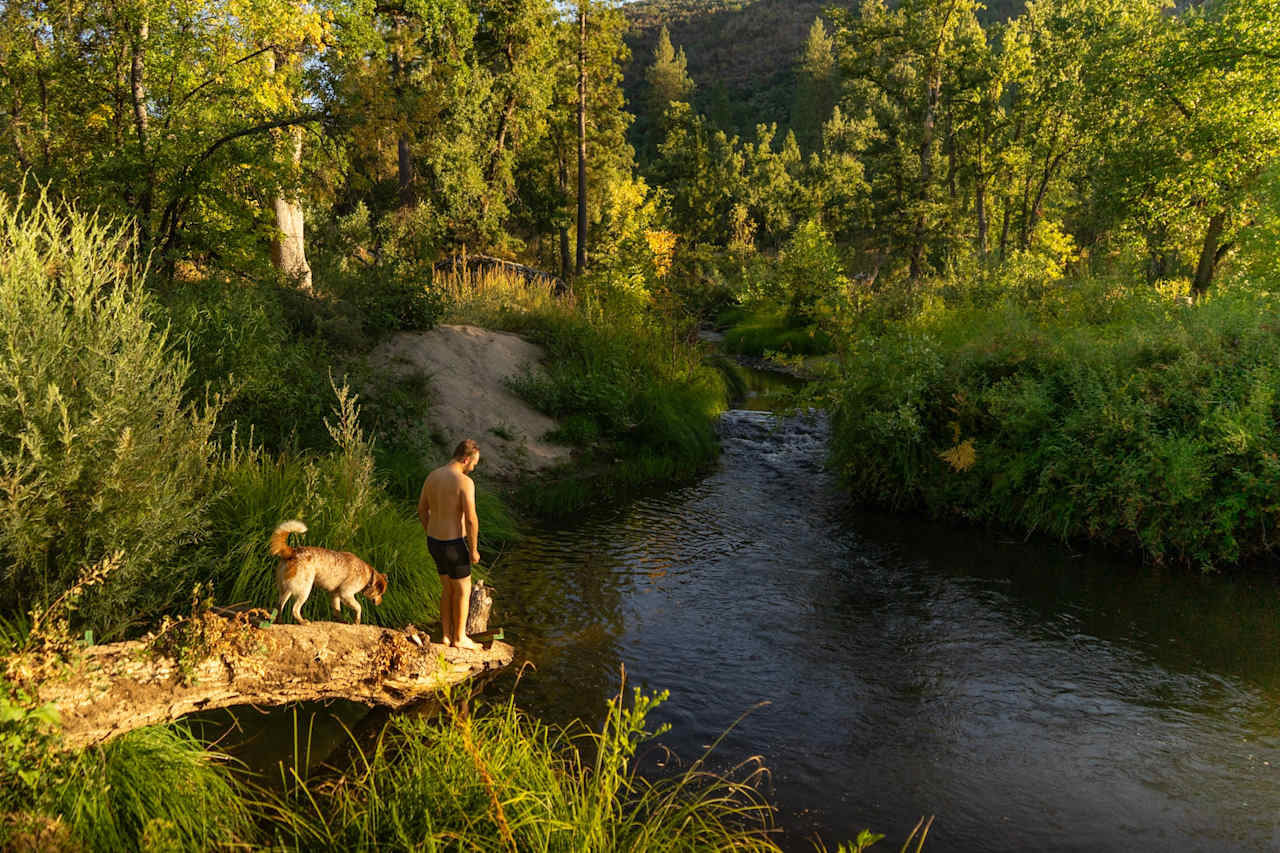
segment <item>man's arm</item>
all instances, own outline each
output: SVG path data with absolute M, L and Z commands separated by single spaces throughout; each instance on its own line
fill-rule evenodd
M 463 504 L 463 512 L 465 519 L 466 535 L 470 550 L 470 559 L 473 564 L 479 563 L 480 559 L 478 551 L 478 517 L 475 505 L 474 484 L 470 478 L 464 478 L 462 490 Z
M 428 492 L 426 482 L 424 481 L 419 500 L 417 510 L 419 519 L 425 533 L 429 530 L 430 510 Z

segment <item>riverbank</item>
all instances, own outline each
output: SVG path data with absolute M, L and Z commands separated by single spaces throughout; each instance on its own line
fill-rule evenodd
M 0 615 L 0 646 L 48 660 L 48 667 L 6 669 L 0 685 L 0 833 L 8 848 L 71 850 L 183 850 L 228 846 L 297 850 L 446 848 L 463 838 L 472 850 L 576 848 L 580 838 L 622 839 L 629 850 L 775 849 L 768 835 L 771 813 L 752 776 L 710 775 L 696 768 L 668 782 L 649 782 L 636 774 L 635 749 L 652 735 L 644 721 L 662 694 L 619 692 L 604 726 L 593 735 L 552 729 L 515 711 L 509 700 L 471 709 L 463 696 L 444 696 L 445 715 L 431 720 L 398 719 L 359 760 L 312 775 L 306 732 L 295 733 L 291 762 L 277 765 L 280 784 L 269 788 L 178 724 L 147 727 L 82 751 L 61 749 L 56 709 L 39 701 L 37 686 L 90 643 L 156 634 L 177 637 L 175 677 L 198 678 L 209 651 L 193 633 L 173 630 L 218 605 L 271 608 L 275 595 L 265 537 L 283 518 L 304 518 L 307 543 L 355 552 L 392 580 L 381 605 L 365 607 L 366 623 L 395 627 L 432 624 L 440 589 L 413 509 L 423 474 L 444 460 L 431 440 L 433 399 L 426 376 L 388 376 L 369 355 L 378 340 L 335 336 L 326 324 L 339 315 L 330 304 L 269 284 L 174 290 L 162 305 L 143 287 L 138 271 L 115 261 L 129 234 L 45 205 L 32 218 L 12 220 L 0 253 L 6 301 L 18 314 L 5 333 L 25 336 L 4 351 L 30 360 L 1 366 L 37 399 L 60 387 L 48 417 L 17 405 L 3 411 L 34 448 L 60 434 L 59 451 L 32 456 L 26 514 L 5 510 L 6 560 L 40 584 L 7 589 Z M 560 422 L 551 439 L 566 445 L 575 470 L 627 472 L 589 481 L 577 494 L 690 473 L 716 456 L 713 416 L 724 406 L 724 388 L 714 368 L 641 304 L 624 313 L 605 300 L 522 302 L 530 294 L 509 289 L 502 297 L 504 322 L 546 347 L 547 369 L 485 379 L 521 394 Z M 495 483 L 480 492 L 481 551 L 492 559 L 518 532 Z M 153 323 L 167 311 L 187 346 L 183 357 Z M 209 379 L 203 408 L 188 397 L 196 364 Z M 455 310 L 476 310 L 485 294 L 454 294 Z M 314 594 L 303 614 L 323 621 L 328 602 Z M 48 286 L 48 269 L 69 276 L 66 292 Z M 217 371 L 233 363 L 246 370 L 235 380 Z M 308 422 L 326 398 L 329 415 Z
M 892 319 L 865 312 L 844 329 L 841 378 L 827 388 L 835 413 L 832 453 L 854 495 L 870 503 L 960 517 L 1013 530 L 1044 532 L 1063 540 L 1093 542 L 1140 553 L 1148 560 L 1219 569 L 1273 552 L 1280 495 L 1280 430 L 1276 429 L 1274 390 L 1280 380 L 1280 351 L 1275 344 L 1276 300 L 1270 293 L 1243 286 L 1225 287 L 1192 305 L 1169 294 L 1110 280 L 1078 280 L 1025 295 L 954 283 L 921 300 L 920 309 Z

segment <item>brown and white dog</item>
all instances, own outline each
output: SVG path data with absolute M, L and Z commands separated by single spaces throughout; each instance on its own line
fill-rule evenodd
M 335 618 L 340 616 L 342 602 L 355 611 L 355 624 L 361 624 L 361 606 L 354 597 L 358 593 L 366 596 L 379 606 L 387 585 L 387 578 L 352 553 L 308 546 L 292 547 L 287 543 L 289 533 L 305 533 L 308 528 L 299 520 L 289 520 L 277 526 L 270 538 L 269 552 L 279 558 L 275 576 L 279 599 L 272 616 L 273 621 L 289 600 L 293 598 L 292 615 L 299 624 L 308 623 L 301 615 L 301 609 L 309 597 L 313 584 L 329 593 Z

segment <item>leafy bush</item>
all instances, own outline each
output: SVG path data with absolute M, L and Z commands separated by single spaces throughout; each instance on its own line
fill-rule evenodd
M 1280 303 L 1272 296 L 1235 289 L 1196 306 L 1104 282 L 1067 283 L 1033 304 L 1013 299 L 984 307 L 938 305 L 874 335 L 853 331 L 837 400 L 833 454 L 857 495 L 894 505 L 922 505 L 932 510 L 1029 529 L 1138 547 L 1149 556 L 1207 566 L 1229 563 L 1270 548 L 1280 519 L 1280 405 Z
M 105 636 L 122 628 L 144 601 L 155 607 L 179 593 L 159 573 L 176 549 L 194 540 L 203 530 L 202 512 L 208 500 L 210 442 L 217 405 L 194 406 L 185 401 L 190 368 L 152 318 L 153 306 L 141 286 L 132 230 L 121 223 L 105 222 L 42 198 L 0 199 L 0 483 L 0 575 L 4 608 L 17 609 L 51 597 L 70 585 L 81 568 L 119 550 L 126 555 L 118 572 L 83 603 L 81 617 Z

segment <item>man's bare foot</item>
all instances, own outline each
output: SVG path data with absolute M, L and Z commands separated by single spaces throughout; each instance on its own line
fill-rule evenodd
M 482 646 L 464 635 L 452 645 L 456 648 L 470 650 L 480 650 Z

